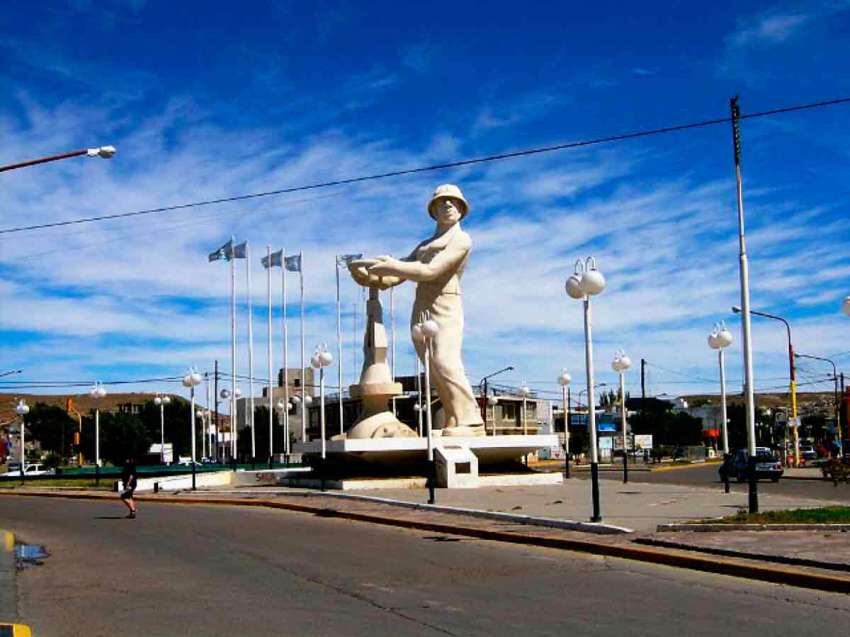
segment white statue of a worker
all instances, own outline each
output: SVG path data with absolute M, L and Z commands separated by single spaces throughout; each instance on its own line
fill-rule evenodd
M 398 259 L 388 256 L 378 256 L 370 266 L 351 264 L 350 269 L 353 279 L 363 286 L 380 280 L 381 287 L 390 287 L 408 280 L 417 284 L 414 304 L 411 317 L 411 328 L 426 319 L 437 321 L 440 330 L 433 340 L 430 362 L 431 381 L 435 385 L 444 413 L 443 436 L 474 436 L 485 435 L 481 414 L 465 374 L 461 356 L 464 321 L 460 281 L 469 256 L 472 243 L 468 234 L 462 230 L 460 222 L 468 213 L 469 205 L 457 185 L 445 184 L 436 188 L 427 208 L 430 215 L 436 222 L 436 230 L 432 236 L 418 244 L 406 258 Z M 418 356 L 424 361 L 424 343 L 413 339 Z

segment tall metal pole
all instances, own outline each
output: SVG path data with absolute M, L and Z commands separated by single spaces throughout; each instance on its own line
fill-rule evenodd
M 562 395 L 564 418 L 565 464 L 565 478 L 570 479 L 570 455 L 569 451 L 570 447 L 569 420 L 569 398 L 568 394 L 569 390 L 569 385 L 564 384 L 562 387 Z
M 745 383 L 746 424 L 747 428 L 749 488 L 748 507 L 750 513 L 757 513 L 759 508 L 756 470 L 756 455 L 755 416 L 750 307 L 749 272 L 745 235 L 743 193 L 741 159 L 740 110 L 737 96 L 730 99 L 736 181 L 736 187 L 739 237 L 739 257 L 743 353 L 743 360 Z
M 588 295 L 584 297 L 584 323 L 588 403 L 587 424 L 590 436 L 591 473 L 593 514 L 591 518 L 591 522 L 600 522 L 602 519 L 600 505 L 599 489 L 598 456 L 595 414 L 594 376 L 592 341 L 592 317 L 590 299 Z
M 206 411 L 207 413 L 204 426 L 205 428 L 203 439 L 208 443 L 206 453 L 208 453 L 209 457 L 215 457 L 212 433 L 210 430 L 210 426 L 212 418 L 211 403 L 211 387 L 209 377 L 209 373 L 205 371 L 206 406 Z
M 725 358 L 723 349 L 721 347 L 718 351 L 718 355 L 720 382 L 721 404 L 721 427 L 723 451 L 724 455 L 729 454 L 728 431 L 727 400 L 726 394 L 725 371 Z
M 192 490 L 196 490 L 196 469 L 195 465 L 196 457 L 196 438 L 195 415 L 195 388 L 193 384 L 190 388 L 190 399 L 191 403 L 190 422 L 191 455 L 192 465 Z
M 268 331 L 268 387 L 269 441 L 269 455 L 268 459 L 270 468 L 272 467 L 274 454 L 273 435 L 274 387 L 273 376 L 273 344 L 272 309 L 272 290 L 271 273 L 272 269 L 271 258 L 271 246 L 267 244 L 267 281 Z
M 344 431 L 343 402 L 343 379 L 341 317 L 341 297 L 340 288 L 339 255 L 336 255 L 335 260 L 336 290 L 337 328 L 337 349 L 339 365 L 338 366 L 338 398 L 339 420 L 339 433 L 343 435 Z
M 285 405 L 283 418 L 284 422 L 284 452 L 288 460 L 290 450 L 289 389 L 288 362 L 287 308 L 287 287 L 286 285 L 285 250 L 282 250 L 282 266 L 281 270 L 282 274 L 282 305 L 281 320 L 282 324 L 283 370 L 283 385 L 284 401 Z
M 214 397 L 214 409 L 215 449 L 215 457 L 218 458 L 221 451 L 220 444 L 220 430 L 219 426 L 220 422 L 219 417 L 219 366 L 217 358 L 214 362 L 214 385 L 213 389 Z
M 320 366 L 319 369 L 320 413 L 320 426 L 321 448 L 321 454 L 322 460 L 326 460 L 326 430 L 325 407 L 325 391 L 324 366 Z
M 390 352 L 391 358 L 390 362 L 391 370 L 391 374 L 394 384 L 396 381 L 396 332 L 394 306 L 394 289 L 392 286 L 389 290 L 390 320 L 391 334 L 391 348 Z M 393 416 L 397 415 L 396 397 L 394 394 L 391 400 Z
M 251 255 L 249 241 L 245 241 L 246 253 L 247 298 L 248 322 L 248 352 L 249 374 L 249 398 L 247 402 L 250 412 L 249 418 L 247 419 L 251 429 L 251 460 L 253 464 L 256 460 L 256 442 L 254 412 L 254 383 L 253 350 L 253 313 L 252 300 L 251 277 Z
M 625 398 L 625 390 L 624 371 L 619 372 L 620 390 L 621 414 L 621 420 L 623 439 L 624 461 L 623 482 L 624 484 L 628 483 L 628 443 L 627 418 Z
M 231 282 L 231 379 L 230 402 L 230 436 L 231 458 L 235 463 L 237 459 L 237 437 L 236 412 L 236 300 L 235 257 L 231 252 L 230 256 Z M 231 245 L 235 244 L 235 237 L 231 236 Z
M 427 456 L 429 464 L 429 475 L 428 479 L 429 497 L 428 504 L 435 504 L 436 470 L 433 446 L 432 425 L 431 391 L 430 376 L 430 339 L 426 337 L 424 351 L 425 385 L 425 395 L 427 438 Z
M 302 389 L 301 412 L 301 438 L 302 442 L 307 442 L 307 406 L 304 399 L 306 394 L 305 342 L 304 321 L 304 274 L 303 251 L 299 252 L 300 258 L 300 324 L 301 352 L 301 385 Z
M 160 460 L 162 465 L 166 464 L 165 463 L 164 438 L 164 401 L 162 397 L 160 399 L 160 413 L 161 435 L 161 447 Z

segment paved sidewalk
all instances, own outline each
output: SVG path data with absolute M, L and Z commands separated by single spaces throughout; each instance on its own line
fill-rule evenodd
M 639 532 L 654 532 L 659 524 L 725 516 L 747 508 L 747 494 L 742 492 L 724 494 L 720 485 L 713 489 L 701 487 L 636 482 L 627 484 L 611 480 L 600 480 L 600 497 L 603 522 L 629 528 Z M 588 521 L 592 513 L 590 481 L 573 479 L 559 485 L 520 487 L 487 487 L 470 490 L 437 490 L 437 503 L 443 505 L 580 521 Z M 759 497 L 761 510 L 815 507 L 829 505 L 831 501 L 761 493 Z M 421 503 L 427 502 L 427 489 L 389 489 L 357 492 L 362 495 L 382 497 Z M 835 500 L 835 504 L 846 504 L 846 500 Z

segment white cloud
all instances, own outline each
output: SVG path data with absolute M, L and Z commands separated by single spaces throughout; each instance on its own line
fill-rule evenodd
M 729 37 L 729 44 L 733 47 L 740 47 L 778 44 L 785 41 L 800 31 L 805 24 L 810 20 L 810 16 L 799 13 L 793 14 L 776 14 L 761 16 L 751 23 L 740 28 Z

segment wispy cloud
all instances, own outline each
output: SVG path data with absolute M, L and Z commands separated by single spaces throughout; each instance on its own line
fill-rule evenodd
M 812 17 L 802 13 L 794 13 L 792 14 L 775 14 L 757 17 L 753 22 L 741 27 L 729 36 L 729 46 L 736 47 L 770 45 L 782 43 L 800 31 Z

